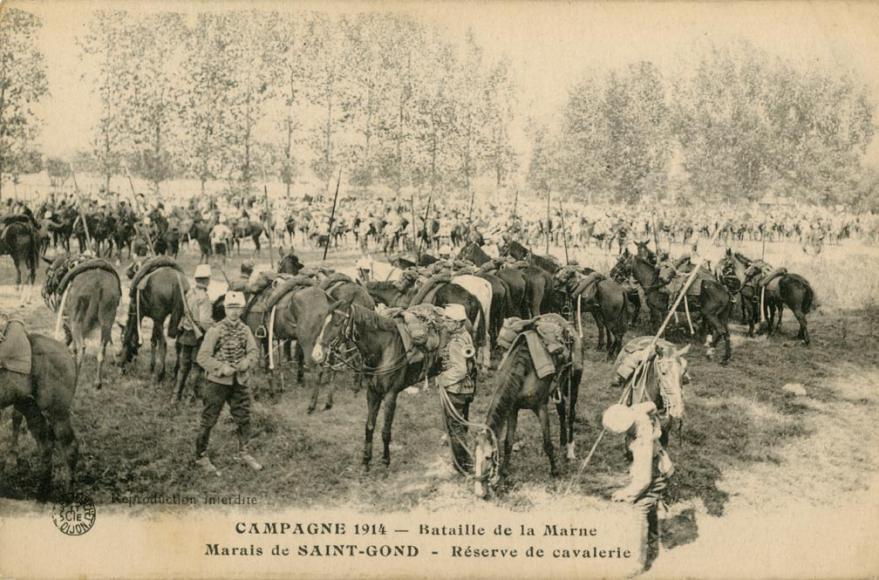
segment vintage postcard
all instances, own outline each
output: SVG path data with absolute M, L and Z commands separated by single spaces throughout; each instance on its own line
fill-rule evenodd
M 272 2 L 1 0 L 0 5 L 0 578 L 373 578 L 872 577 L 879 574 L 879 108 L 879 5 L 871 2 Z

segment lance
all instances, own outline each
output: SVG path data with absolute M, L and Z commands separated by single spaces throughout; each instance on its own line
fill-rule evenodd
M 432 199 L 432 190 L 428 196 L 425 214 L 424 218 L 424 222 L 427 223 L 428 218 Z M 420 262 L 421 252 L 423 239 L 419 240 L 416 258 L 416 263 Z
M 413 245 L 418 243 L 417 227 L 416 222 L 416 217 L 414 205 L 414 192 L 410 197 L 410 209 L 412 221 L 412 225 L 413 237 L 412 241 Z M 427 231 L 427 225 L 425 221 L 424 226 L 424 234 L 426 237 Z
M 567 241 L 563 202 L 560 199 L 561 225 L 566 265 L 570 264 Z
M 339 191 L 342 170 L 340 166 L 337 182 L 329 223 L 327 242 L 326 243 L 323 254 L 322 261 L 326 259 L 327 254 L 331 239 L 332 239 L 332 229 L 334 221 L 334 217 Z
M 515 191 L 514 195 L 513 216 L 517 218 L 517 212 L 518 192 L 518 187 L 517 185 Z
M 273 222 L 270 211 L 268 194 L 267 191 L 267 184 L 264 184 L 264 194 L 266 214 L 266 218 L 269 222 L 267 227 L 268 231 L 270 259 L 270 264 L 273 271 L 274 269 L 273 246 Z
M 654 240 L 655 250 L 658 256 L 659 251 L 659 247 L 658 234 L 656 219 L 656 212 L 655 207 L 652 214 L 652 218 L 653 234 Z
M 547 204 L 546 237 L 546 254 L 549 255 L 550 245 L 550 241 L 551 229 L 550 225 L 551 221 L 550 212 L 551 214 L 551 192 L 548 188 L 547 193 Z

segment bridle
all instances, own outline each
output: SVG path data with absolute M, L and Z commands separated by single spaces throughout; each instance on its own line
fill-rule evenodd
M 326 345 L 328 355 L 338 359 L 337 363 L 329 365 L 334 371 L 343 368 L 348 368 L 357 373 L 372 376 L 390 374 L 408 366 L 408 353 L 404 352 L 389 366 L 381 366 L 371 367 L 362 362 L 362 357 L 359 365 L 355 361 L 359 353 L 357 345 L 361 338 L 356 328 L 354 313 L 355 305 L 352 301 L 346 312 L 336 309 L 329 314 L 319 337 L 319 345 L 322 341 L 323 335 L 330 321 L 337 315 L 345 319 L 344 325 L 338 335 Z

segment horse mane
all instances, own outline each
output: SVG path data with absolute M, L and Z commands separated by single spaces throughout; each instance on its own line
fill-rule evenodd
M 355 322 L 363 324 L 367 330 L 374 330 L 397 333 L 397 328 L 396 324 L 391 318 L 380 315 L 373 311 L 358 304 L 352 303 L 352 310 Z
M 733 254 L 734 258 L 735 258 L 741 262 L 746 266 L 750 266 L 752 264 L 753 260 L 743 255 L 742 253 L 738 252 L 734 252 Z
M 520 337 L 513 348 L 507 355 L 492 380 L 495 385 L 491 403 L 487 415 L 487 424 L 497 436 L 499 429 L 510 413 L 515 410 L 515 405 L 525 380 L 529 373 L 532 365 L 530 352 L 526 341 Z

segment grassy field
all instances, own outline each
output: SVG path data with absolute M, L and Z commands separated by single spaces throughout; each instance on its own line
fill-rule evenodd
M 733 359 L 726 369 L 705 359 L 703 346 L 695 344 L 689 357 L 693 381 L 685 391 L 686 415 L 681 439 L 673 436 L 671 450 L 678 469 L 669 490 L 673 506 L 668 542 L 691 542 L 693 513 L 721 517 L 731 510 L 786 506 L 792 499 L 827 506 L 869 486 L 876 474 L 879 431 L 874 420 L 879 402 L 879 310 L 875 301 L 879 264 L 872 251 L 830 249 L 817 260 L 773 255 L 775 263 L 785 263 L 814 282 L 821 308 L 810 316 L 811 348 L 794 341 L 796 326 L 789 311 L 783 334 L 770 338 L 746 339 L 741 326 L 733 326 Z M 108 386 L 98 392 L 85 380 L 78 387 L 74 415 L 82 456 L 75 483 L 99 504 L 118 503 L 131 496 L 168 496 L 198 498 L 209 495 L 257 496 L 260 505 L 339 507 L 381 511 L 480 505 L 469 485 L 451 471 L 437 391 L 401 394 L 394 426 L 391 468 L 385 469 L 377 459 L 371 472 L 363 475 L 360 464 L 366 407 L 364 392 L 354 394 L 352 376 L 342 375 L 337 382 L 335 408 L 307 415 L 309 390 L 295 383 L 293 369 L 287 369 L 286 390 L 278 401 L 255 401 L 253 453 L 267 468 L 257 475 L 233 460 L 236 444 L 234 426 L 226 411 L 212 434 L 211 451 L 222 477 L 206 477 L 192 466 L 200 409 L 196 404 L 170 405 L 172 383 L 150 384 L 145 351 L 128 375 L 110 365 Z M 606 436 L 586 472 L 574 481 L 571 496 L 559 497 L 577 468 L 572 464 L 558 480 L 551 479 L 535 416 L 522 414 L 518 428 L 524 445 L 512 460 L 512 485 L 494 502 L 511 510 L 527 510 L 565 502 L 600 509 L 613 489 L 624 483 L 626 467 L 621 439 Z M 613 369 L 594 348 L 596 335 L 593 324 L 584 324 L 589 348 L 579 404 L 578 456 L 582 459 L 600 431 L 600 412 L 620 396 L 609 386 Z M 36 449 L 31 439 L 23 439 L 25 467 L 0 464 L 0 498 L 31 499 L 35 490 Z M 32 304 L 18 309 L 12 286 L 0 287 L 0 305 L 24 318 L 30 328 L 51 334 L 54 320 L 35 291 Z M 489 382 L 480 384 L 471 416 L 483 418 L 491 394 Z M 0 450 L 9 445 L 9 412 L 0 424 Z M 798 398 L 781 389 L 787 383 L 802 383 L 808 396 Z M 0 279 L 10 279 L 11 259 L 0 260 Z M 330 264 L 350 264 L 354 254 L 336 254 Z M 87 358 L 84 377 L 94 376 L 94 356 Z M 195 254 L 187 252 L 183 259 L 187 272 L 193 269 Z M 320 257 L 307 250 L 301 257 L 307 265 Z M 236 273 L 241 258 L 235 257 L 225 270 Z M 376 433 L 376 458 L 380 458 L 380 435 Z M 580 262 L 601 263 L 585 254 Z

